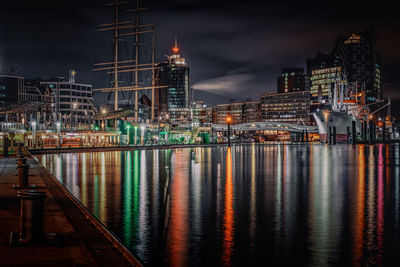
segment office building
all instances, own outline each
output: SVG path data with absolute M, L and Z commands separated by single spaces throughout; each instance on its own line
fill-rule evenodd
M 262 121 L 280 122 L 296 124 L 303 124 L 307 125 L 310 124 L 310 91 L 299 91 L 301 92 L 281 93 L 268 93 L 260 95 L 261 101 L 261 117 Z
M 63 123 L 64 123 L 76 126 L 80 123 L 87 123 L 87 119 L 92 116 L 94 111 L 92 107 L 93 103 L 92 86 L 93 85 L 81 83 L 76 83 L 74 79 L 70 79 L 68 80 L 62 77 L 57 78 L 43 79 L 39 81 L 39 87 L 42 92 L 51 91 L 54 98 L 54 105 L 53 109 L 59 120 L 61 119 Z
M 172 49 L 172 55 L 168 57 L 168 61 L 156 65 L 161 68 L 156 70 L 156 86 L 165 86 L 165 88 L 157 88 L 155 91 L 155 106 L 157 110 L 157 114 L 159 117 L 173 109 L 189 108 L 192 101 L 192 90 L 189 85 L 189 67 L 185 59 L 179 54 L 180 50 L 175 41 L 175 45 Z
M 313 84 L 312 77 L 318 70 L 329 73 L 331 69 L 341 68 L 341 79 L 346 81 L 350 85 L 358 92 L 365 91 L 366 103 L 372 103 L 378 100 L 382 99 L 382 67 L 379 53 L 378 53 L 375 33 L 374 29 L 371 27 L 364 31 L 353 33 L 344 37 L 339 37 L 331 53 L 327 54 L 318 53 L 313 59 L 307 59 L 307 72 L 310 77 L 312 100 L 314 105 L 317 98 L 316 93 L 315 83 L 312 89 Z M 326 82 L 321 82 L 327 84 L 331 83 L 331 79 L 328 74 Z
M 8 121 L 27 123 L 32 117 L 44 112 L 49 108 L 51 108 L 51 98 L 41 93 L 37 86 L 31 85 L 21 76 L 1 74 L 0 77 L 0 109 L 5 112 L 0 117 L 0 121 Z
M 256 122 L 261 120 L 261 107 L 260 102 L 248 101 L 244 101 L 242 102 L 234 102 L 227 104 L 221 104 L 214 107 L 212 114 L 213 120 L 212 118 L 213 123 L 220 124 L 227 124 L 226 119 L 229 115 L 232 119 L 232 125 L 238 124 Z
M 283 69 L 281 74 L 277 79 L 277 89 L 278 93 L 286 93 L 291 92 L 304 91 L 306 86 L 305 81 L 306 83 L 306 78 L 304 72 L 304 68 L 285 68 L 287 69 Z

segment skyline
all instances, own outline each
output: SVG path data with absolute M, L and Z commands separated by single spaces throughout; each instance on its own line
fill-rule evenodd
M 305 67 L 306 59 L 314 57 L 317 52 L 330 53 L 338 37 L 347 35 L 354 31 L 361 31 L 373 24 L 377 30 L 378 47 L 383 63 L 383 83 L 385 96 L 391 95 L 394 100 L 400 99 L 400 95 L 397 91 L 400 81 L 398 76 L 400 55 L 395 49 L 400 43 L 400 38 L 394 34 L 400 27 L 399 20 L 392 17 L 393 11 L 384 6 L 364 9 L 356 13 L 357 4 L 347 3 L 343 13 L 339 3 L 336 7 L 329 2 L 315 6 L 312 1 L 301 5 L 291 1 L 266 3 L 251 1 L 244 5 L 237 1 L 171 1 L 167 4 L 162 1 L 141 1 L 143 6 L 150 6 L 149 19 L 154 20 L 157 30 L 157 59 L 162 62 L 164 55 L 170 53 L 176 34 L 182 55 L 188 60 L 190 68 L 190 79 L 192 87 L 203 92 L 227 96 L 234 95 L 238 100 L 249 96 L 254 99 L 257 93 L 266 92 L 276 92 L 276 80 L 282 68 L 291 67 Z M 69 69 L 77 69 L 77 80 L 90 83 L 99 88 L 103 81 L 91 71 L 91 65 L 102 60 L 102 55 L 111 54 L 111 40 L 109 35 L 96 32 L 97 24 L 106 23 L 112 20 L 112 10 L 102 5 L 102 1 L 88 0 L 86 1 L 59 1 L 55 4 L 44 5 L 45 1 L 39 1 L 37 5 L 23 1 L 18 1 L 5 3 L 1 13 L 2 25 L 0 32 L 6 38 L 0 46 L 0 66 L 17 67 L 20 75 L 31 78 L 43 75 L 49 76 L 60 75 L 66 76 Z M 225 99 L 202 93 L 204 100 L 212 105 L 212 99 Z M 30 33 L 20 34 L 24 30 L 29 30 Z M 129 1 L 132 7 L 135 1 Z M 230 9 L 224 9 L 229 3 Z M 21 58 L 21 51 L 25 52 Z

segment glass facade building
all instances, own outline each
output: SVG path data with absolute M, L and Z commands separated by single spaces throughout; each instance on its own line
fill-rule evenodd
M 192 101 L 192 91 L 189 85 L 189 67 L 185 59 L 180 56 L 179 52 L 179 48 L 175 45 L 172 56 L 168 56 L 168 61 L 156 65 L 160 68 L 156 72 L 156 86 L 165 86 L 165 88 L 157 88 L 155 92 L 155 105 L 158 115 L 161 116 L 167 113 L 169 109 L 189 108 Z
M 381 72 L 382 68 L 381 64 L 380 55 L 377 50 L 376 38 L 374 29 L 372 26 L 363 32 L 352 33 L 343 38 L 339 37 L 331 53 L 327 54 L 318 53 L 313 59 L 307 59 L 307 71 L 310 78 L 311 99 L 314 105 L 317 98 L 318 83 L 322 83 L 322 88 L 323 94 L 327 92 L 323 84 L 328 84 L 332 82 L 332 75 L 333 71 L 339 72 L 335 68 L 341 68 L 341 79 L 347 81 L 350 86 L 357 87 L 354 91 L 360 92 L 364 90 L 367 103 L 372 103 L 378 100 L 382 99 L 382 87 Z M 321 81 L 322 77 L 315 77 L 321 74 L 326 74 L 326 81 Z

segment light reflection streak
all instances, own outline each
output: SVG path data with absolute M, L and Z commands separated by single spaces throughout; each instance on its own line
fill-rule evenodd
M 250 195 L 250 208 L 249 217 L 250 215 L 249 222 L 250 220 L 249 227 L 249 234 L 250 246 L 254 251 L 255 247 L 256 225 L 257 214 L 256 213 L 256 162 L 256 158 L 255 151 L 256 153 L 255 144 L 252 144 L 251 149 L 251 174 Z
M 86 206 L 88 205 L 88 197 L 87 190 L 88 192 L 87 181 L 87 168 L 86 170 L 87 162 L 87 154 L 85 153 L 84 152 L 81 156 L 81 167 L 82 185 L 82 191 L 81 200 L 83 205 Z
M 228 147 L 226 157 L 226 170 L 225 193 L 224 218 L 223 227 L 224 231 L 223 248 L 222 261 L 224 266 L 232 266 L 232 257 L 234 242 L 233 238 L 234 238 L 234 220 L 233 197 L 233 188 L 232 165 L 232 154 L 231 149 L 232 148 Z
M 187 254 L 188 226 L 188 197 L 187 162 L 183 159 L 189 155 L 187 153 L 186 156 L 182 150 L 176 150 L 171 161 L 174 162 L 172 173 L 172 181 L 170 223 L 168 231 L 168 242 L 167 244 L 169 253 L 170 263 L 171 266 L 186 266 Z
M 100 206 L 99 204 L 100 212 L 100 216 L 99 218 L 101 222 L 106 223 L 106 213 L 107 215 L 106 208 L 107 197 L 106 194 L 106 158 L 105 152 L 101 152 L 100 171 L 100 194 L 99 198 Z
M 148 225 L 148 212 L 147 207 L 148 203 L 147 194 L 147 172 L 146 163 L 147 165 L 146 151 L 142 149 L 140 156 L 140 189 L 139 195 L 140 193 L 139 206 L 139 216 L 138 241 L 137 245 L 138 249 L 138 255 L 141 259 L 147 250 L 146 234 L 149 232 Z
M 191 231 L 193 238 L 192 244 L 194 253 L 199 253 L 200 249 L 199 243 L 201 235 L 201 180 L 202 174 L 201 169 L 202 165 L 201 163 L 203 159 L 203 153 L 199 153 L 204 149 L 195 148 L 196 153 L 196 159 L 191 161 L 191 166 L 192 170 L 191 171 L 192 175 L 191 182 L 191 190 L 190 194 L 192 199 L 191 211 L 190 214 L 193 219 Z
M 276 165 L 277 171 L 276 179 L 275 206 L 275 234 L 276 250 L 282 249 L 281 248 L 281 239 L 282 223 L 281 219 L 282 215 L 281 216 L 282 206 L 282 181 L 283 177 L 282 172 L 282 148 L 280 144 L 276 147 L 277 153 Z
M 56 176 L 59 180 L 62 184 L 63 182 L 63 167 L 62 156 L 60 155 L 56 155 Z
M 160 162 L 159 161 L 159 150 L 153 150 L 152 153 L 153 153 L 152 180 L 152 205 L 153 203 L 152 208 L 153 226 L 154 236 L 157 236 L 158 234 L 159 213 L 159 211 L 158 204 L 160 200 L 159 189 L 159 174 L 160 176 L 159 166 Z
M 399 197 L 400 193 L 400 172 L 399 168 L 400 162 L 399 145 L 397 142 L 395 145 L 395 166 L 394 170 L 395 188 L 394 190 L 395 194 L 395 224 L 398 225 L 399 225 L 399 221 L 400 195 Z
M 74 154 L 72 156 L 72 167 L 71 165 L 72 173 L 72 181 L 70 190 L 73 195 L 79 198 L 81 197 L 80 194 L 79 178 L 77 177 L 79 176 L 78 171 L 78 163 L 77 156 L 78 155 Z
M 374 159 L 374 147 L 370 145 L 369 147 L 368 170 L 368 187 L 367 210 L 367 220 L 366 243 L 366 247 L 371 254 L 375 249 L 374 235 L 375 229 L 375 195 L 374 172 L 375 168 Z M 372 255 L 368 260 L 369 264 L 375 264 L 375 261 Z
M 384 240 L 383 234 L 384 228 L 384 220 L 383 216 L 384 202 L 384 187 L 383 182 L 384 184 L 383 177 L 383 165 L 382 144 L 378 145 L 378 147 L 379 152 L 378 157 L 378 175 L 377 208 L 377 230 L 378 252 L 378 265 L 382 265 L 383 244 Z
M 131 222 L 133 230 L 131 238 L 132 238 L 132 242 L 136 248 L 137 250 L 138 233 L 139 229 L 138 227 L 139 219 L 138 221 L 139 213 L 139 193 L 140 195 L 139 188 L 139 175 L 140 169 L 139 160 L 140 162 L 139 154 L 138 150 L 134 150 L 133 153 L 133 179 L 132 198 L 133 202 L 132 209 L 132 218 Z
M 360 144 L 358 154 L 358 177 L 356 198 L 356 202 L 354 206 L 355 208 L 355 217 L 353 225 L 354 237 L 354 250 L 353 265 L 360 266 L 363 254 L 364 236 L 363 237 L 364 229 L 364 224 L 365 202 L 365 146 Z
M 328 241 L 330 236 L 329 229 L 330 218 L 329 195 L 329 181 L 331 178 L 330 174 L 331 170 L 329 164 L 331 160 L 329 152 L 330 147 L 325 146 L 323 147 L 319 147 L 315 152 L 319 154 L 313 156 L 313 164 L 315 168 L 312 175 L 313 179 L 310 184 L 311 188 L 311 201 L 310 199 L 311 206 L 309 223 L 311 224 L 311 233 L 310 238 L 312 255 L 311 253 L 311 265 L 316 266 L 326 266 L 328 263 L 328 253 L 330 244 Z
M 129 246 L 133 245 L 132 244 L 132 239 L 131 241 L 133 231 L 132 226 L 132 222 L 133 218 L 132 213 L 132 170 L 131 161 L 132 163 L 131 155 L 131 151 L 126 151 L 125 154 L 125 160 L 124 164 L 125 169 L 124 180 L 124 194 L 123 217 L 123 224 L 124 238 Z

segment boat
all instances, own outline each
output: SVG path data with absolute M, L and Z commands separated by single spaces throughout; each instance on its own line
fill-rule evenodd
M 319 133 L 321 142 L 329 142 L 329 137 L 333 136 L 335 142 L 351 142 L 356 135 L 361 133 L 362 123 L 367 122 L 370 117 L 371 113 L 369 106 L 365 101 L 365 85 L 361 92 L 357 92 L 357 84 L 350 86 L 345 78 L 338 76 L 335 80 L 334 85 L 329 95 L 328 103 L 321 103 L 313 114 Z

